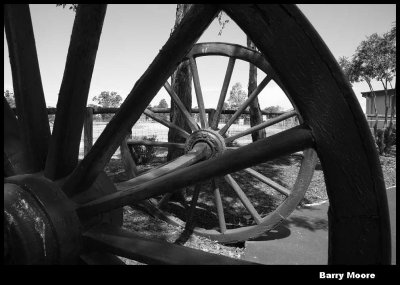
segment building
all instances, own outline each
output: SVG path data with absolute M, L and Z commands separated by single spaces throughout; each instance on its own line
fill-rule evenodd
M 385 90 L 377 90 L 376 92 L 375 90 L 376 100 L 376 104 L 378 116 L 378 128 L 382 127 L 384 122 L 385 108 Z M 375 112 L 373 103 L 372 92 L 361 92 L 362 96 L 366 98 L 366 114 L 370 127 L 373 127 L 373 125 L 375 121 Z M 396 104 L 396 102 L 395 89 L 388 89 L 389 101 L 391 97 L 392 102 L 390 103 L 395 104 Z M 390 118 L 391 110 L 389 108 L 388 117 L 388 121 Z M 396 122 L 395 117 L 394 118 L 394 124 L 396 124 Z

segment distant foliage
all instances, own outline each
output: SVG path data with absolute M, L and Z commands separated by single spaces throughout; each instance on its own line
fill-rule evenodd
M 168 108 L 169 106 L 166 100 L 165 99 L 161 99 L 159 103 L 156 107 L 157 108 Z M 162 118 L 166 120 L 168 120 L 168 113 L 159 113 L 158 115 Z
M 396 73 L 396 23 L 394 22 L 392 28 L 387 32 L 382 35 L 375 33 L 367 37 L 360 43 L 351 59 L 344 57 L 339 57 L 338 62 L 344 74 L 350 83 L 359 82 L 366 82 L 371 92 L 371 98 L 373 105 L 373 110 L 375 114 L 375 122 L 373 127 L 375 140 L 381 155 L 390 150 L 392 143 L 393 119 L 396 112 L 396 106 L 391 104 L 392 100 L 391 96 L 397 95 L 389 95 L 388 89 L 396 89 L 396 85 L 392 85 L 393 80 L 395 83 Z M 376 104 L 376 97 L 372 82 L 374 80 L 381 83 L 385 92 L 385 118 L 382 130 L 378 130 L 378 114 Z M 389 112 L 390 114 L 390 121 L 388 122 Z
M 7 89 L 7 90 L 4 91 L 4 96 L 8 103 L 11 108 L 12 108 L 16 107 L 15 103 L 15 99 L 14 94 L 13 92 Z
M 104 108 L 119 108 L 121 104 L 122 101 L 122 97 L 115 92 L 111 91 L 103 91 L 97 96 L 93 97 L 92 101 L 96 103 L 100 106 Z M 111 119 L 110 118 L 114 115 L 110 114 L 101 114 L 102 119 L 105 120 Z
M 240 82 L 238 82 L 233 85 L 231 90 L 230 92 L 230 96 L 228 99 L 228 108 L 231 109 L 236 109 L 244 103 L 247 98 L 247 93 L 243 88 Z
M 71 10 L 75 12 L 76 12 L 76 10 L 78 6 L 78 4 L 56 4 L 56 6 L 62 6 L 62 8 L 64 8 L 68 5 L 69 10 Z
M 217 17 L 219 25 L 220 25 L 220 30 L 218 34 L 220 37 L 222 34 L 222 32 L 225 27 L 226 24 L 229 23 L 229 19 L 227 19 L 227 15 L 222 11 L 220 11 Z
M 265 108 L 264 111 L 268 112 L 269 113 L 278 113 L 283 111 L 283 108 L 281 106 L 277 105 L 275 106 L 270 106 Z
M 168 108 L 169 106 L 166 100 L 165 99 L 161 99 L 159 103 L 156 108 Z

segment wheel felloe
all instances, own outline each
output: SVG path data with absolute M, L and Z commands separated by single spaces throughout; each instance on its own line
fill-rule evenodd
M 81 227 L 73 205 L 70 201 L 56 184 L 44 178 L 37 175 L 19 175 L 5 179 L 4 190 L 4 245 L 5 249 L 4 258 L 4 263 L 9 264 L 72 264 L 77 263 L 81 249 Z

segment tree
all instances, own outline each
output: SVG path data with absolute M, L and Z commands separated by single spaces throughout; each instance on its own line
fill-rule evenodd
M 353 75 L 352 72 L 352 63 L 347 57 L 343 56 L 344 57 L 339 57 L 338 62 L 338 63 L 342 70 L 344 74 L 348 80 L 351 86 L 354 81 Z
M 375 67 L 374 57 L 376 56 L 375 50 L 378 43 L 378 36 L 375 32 L 365 40 L 361 42 L 352 58 L 351 65 L 351 72 L 352 76 L 351 78 L 353 82 L 365 81 L 368 85 L 371 92 L 371 98 L 373 103 L 375 116 L 374 133 L 374 137 L 377 138 L 378 116 L 376 105 L 376 96 L 374 90 L 372 86 L 372 80 L 377 77 L 377 73 Z
M 93 97 L 92 101 L 97 103 L 99 105 L 104 108 L 117 108 L 121 105 L 122 97 L 115 92 L 106 91 L 102 91 L 98 96 Z M 105 120 L 111 119 L 110 118 L 114 115 L 110 114 L 101 114 L 102 119 Z
M 157 108 L 168 108 L 169 106 L 166 100 L 165 99 L 161 99 L 158 105 L 157 104 Z
M 162 108 L 164 109 L 169 107 L 167 101 L 165 99 L 161 99 L 159 103 L 156 107 L 157 108 Z M 162 114 L 159 114 L 159 116 L 167 120 L 168 120 L 168 114 L 164 113 L 160 113 Z
M 14 94 L 13 92 L 8 90 L 7 88 L 4 92 L 4 96 L 10 107 L 12 108 L 16 107 L 15 103 L 15 99 Z
M 171 78 L 171 86 L 174 91 L 180 99 L 185 107 L 190 112 L 192 104 L 192 76 L 189 63 L 187 60 L 186 62 L 182 62 L 174 73 Z M 170 121 L 176 125 L 191 133 L 191 130 L 185 118 L 175 103 L 171 99 Z M 175 26 L 174 24 L 174 29 L 177 27 L 187 12 L 190 8 L 191 4 L 177 4 Z M 168 141 L 173 142 L 184 143 L 185 139 L 181 137 L 177 131 L 173 129 L 169 129 L 168 134 Z M 169 148 L 167 158 L 168 161 L 172 160 L 178 157 L 183 154 L 183 150 L 175 148 Z
M 236 109 L 244 103 L 247 98 L 247 94 L 245 90 L 243 90 L 243 88 L 240 82 L 238 82 L 233 85 L 231 90 L 230 92 L 230 96 L 228 99 L 228 105 L 229 109 Z
M 252 127 L 262 123 L 262 115 L 259 104 L 257 96 L 249 105 L 250 117 L 250 126 Z M 248 92 L 249 97 L 253 91 L 257 88 L 257 67 L 250 63 L 249 66 L 249 73 Z M 265 129 L 261 129 L 261 130 L 251 133 L 252 139 L 253 142 L 266 137 Z M 256 50 L 255 45 L 247 35 L 247 47 L 251 49 Z
M 281 106 L 277 105 L 275 106 L 271 106 L 264 108 L 264 111 L 270 113 L 278 113 L 282 111 L 284 109 Z
M 377 68 L 377 80 L 381 82 L 383 87 L 385 91 L 385 114 L 384 129 L 387 125 L 387 120 L 389 109 L 392 106 L 391 119 L 389 128 L 391 131 L 392 125 L 392 121 L 394 113 L 392 102 L 388 95 L 388 84 L 393 88 L 391 83 L 396 75 L 396 26 L 393 26 L 391 30 L 383 35 L 380 39 L 379 50 L 379 56 L 377 59 L 376 70 Z
M 380 36 L 376 33 L 369 36 L 365 40 L 361 42 L 351 60 L 351 61 L 344 57 L 339 58 L 338 62 L 341 67 L 344 74 L 349 80 L 350 83 L 365 81 L 368 85 L 371 92 L 371 98 L 373 103 L 375 116 L 375 122 L 373 127 L 374 131 L 374 137 L 379 149 L 379 153 L 382 154 L 390 149 L 390 143 L 388 139 L 385 147 L 385 136 L 390 137 L 392 132 L 393 124 L 392 120 L 395 113 L 395 106 L 391 104 L 392 100 L 388 95 L 388 85 L 393 89 L 391 82 L 396 76 L 396 26 L 394 25 L 390 31 Z M 378 115 L 376 105 L 376 96 L 372 84 L 373 79 L 381 82 L 385 92 L 385 118 L 383 128 L 378 131 Z M 391 114 L 389 126 L 387 128 L 388 113 L 391 107 Z

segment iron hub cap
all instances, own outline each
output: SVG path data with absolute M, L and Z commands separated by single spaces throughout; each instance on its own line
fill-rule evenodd
M 226 149 L 226 144 L 225 146 L 224 138 L 217 132 L 213 130 L 209 129 L 201 129 L 203 130 L 198 130 L 192 133 L 188 138 L 185 144 L 185 153 L 186 153 L 193 149 L 194 146 L 199 143 L 206 143 L 211 151 L 211 155 L 207 158 L 217 157 L 221 155 Z

